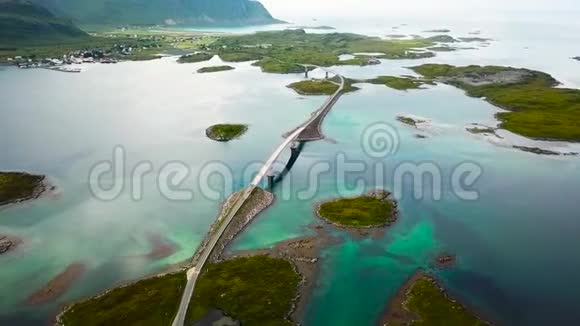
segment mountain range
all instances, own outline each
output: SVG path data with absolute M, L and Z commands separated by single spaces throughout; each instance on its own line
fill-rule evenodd
M 29 1 L 25 0 L 0 0 L 0 44 L 9 44 L 35 42 L 44 42 L 48 43 L 88 37 L 88 35 L 73 24 L 70 20 L 57 17 L 48 10 Z
M 268 24 L 277 22 L 260 2 L 249 0 L 30 0 L 37 4 L 48 9 L 59 16 L 70 18 L 77 24 L 123 24 L 144 25 L 167 24 L 193 25 L 197 26 L 202 25 L 247 25 Z

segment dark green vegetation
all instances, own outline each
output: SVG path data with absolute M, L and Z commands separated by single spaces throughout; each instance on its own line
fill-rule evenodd
M 220 309 L 229 316 L 247 326 L 283 326 L 295 325 L 286 318 L 291 311 L 297 288 L 301 278 L 295 271 L 291 263 L 285 260 L 272 258 L 265 256 L 252 256 L 254 257 L 236 258 L 209 265 L 198 281 L 188 311 L 186 320 L 191 321 L 199 320 L 212 308 Z
M 396 204 L 390 199 L 388 193 L 383 195 L 373 195 L 371 194 L 353 198 L 345 198 L 323 203 L 319 207 L 317 213 L 320 217 L 341 226 L 352 227 L 369 227 L 386 225 L 396 221 Z
M 562 140 L 580 142 L 580 90 L 576 89 L 554 88 L 558 83 L 553 77 L 545 73 L 531 70 L 494 66 L 478 66 L 456 67 L 448 65 L 428 64 L 412 68 L 416 72 L 426 77 L 438 80 L 465 90 L 469 96 L 481 98 L 511 112 L 503 112 L 496 115 L 498 119 L 502 122 L 501 127 L 518 134 L 535 139 Z
M 178 60 L 179 63 L 194 63 L 206 61 L 210 60 L 214 55 L 210 53 L 200 52 L 196 53 L 193 53 L 181 56 Z
M 368 63 L 368 58 L 361 56 L 351 60 L 340 61 L 338 55 L 363 52 L 372 52 L 385 53 L 377 58 L 396 59 L 407 59 L 431 57 L 435 54 L 431 52 L 414 50 L 435 45 L 435 42 L 425 39 L 399 40 L 383 40 L 379 38 L 353 34 L 340 33 L 320 34 L 310 34 L 301 29 L 256 33 L 255 34 L 224 37 L 209 45 L 206 50 L 217 54 L 226 61 L 258 60 L 255 65 L 261 67 L 263 71 L 274 73 L 295 73 L 304 72 L 304 68 L 298 64 L 308 64 L 326 67 L 336 65 L 359 65 Z
M 435 280 L 427 276 L 423 276 L 413 283 L 407 293 L 406 308 L 417 315 L 417 319 L 410 323 L 410 325 L 417 326 L 433 326 L 437 325 L 444 326 L 455 326 L 488 325 L 488 324 L 480 320 L 460 304 L 450 299 L 438 285 Z
M 45 178 L 44 176 L 34 175 L 18 172 L 0 172 L 0 206 L 12 203 L 35 198 L 39 196 L 45 189 L 43 182 Z
M 222 66 L 217 66 L 203 67 L 197 70 L 198 73 L 208 73 L 225 71 L 234 70 L 235 68 L 231 66 L 224 65 Z
M 206 134 L 208 138 L 218 141 L 225 142 L 239 137 L 245 133 L 248 129 L 248 125 L 234 124 L 219 124 L 210 127 L 206 130 Z
M 186 283 L 185 273 L 177 273 L 148 279 L 123 287 L 117 288 L 103 295 L 73 305 L 61 316 L 60 321 L 67 326 L 80 326 L 131 325 L 138 326 L 149 325 L 153 326 L 164 325 L 171 325 L 172 321 L 177 310 L 180 298 Z
M 50 44 L 74 41 L 90 37 L 78 28 L 70 21 L 66 19 L 56 17 L 46 9 L 42 7 L 25 0 L 0 0 L 0 46 L 11 46 L 23 44 L 28 44 L 32 42 L 39 44 Z
M 182 0 L 178 1 L 156 0 L 139 1 L 131 0 L 32 0 L 37 3 L 44 6 L 57 13 L 70 17 L 83 24 L 122 24 L 145 25 L 168 24 L 207 25 L 231 25 L 264 24 L 276 22 L 260 2 L 245 0 Z
M 398 90 L 421 89 L 423 85 L 428 84 L 432 86 L 433 82 L 420 79 L 410 76 L 403 77 L 387 76 L 379 76 L 379 77 L 365 81 L 369 83 L 385 85 L 391 88 Z

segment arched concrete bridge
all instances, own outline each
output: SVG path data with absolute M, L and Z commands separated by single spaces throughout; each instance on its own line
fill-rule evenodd
M 337 91 L 329 97 L 323 105 L 313 114 L 311 118 L 301 125 L 290 134 L 284 140 L 273 152 L 252 181 L 247 187 L 243 189 L 241 195 L 234 204 L 217 231 L 210 235 L 211 238 L 197 261 L 196 265 L 187 271 L 187 283 L 181 299 L 177 314 L 173 322 L 172 326 L 184 326 L 187 311 L 198 277 L 203 269 L 216 245 L 234 218 L 236 214 L 251 195 L 254 190 L 258 186 L 271 170 L 272 166 L 286 148 L 291 144 L 297 141 L 307 141 L 321 139 L 322 135 L 320 131 L 321 125 L 324 118 L 342 94 L 345 84 L 345 79 L 340 75 L 334 74 L 340 78 L 341 82 Z M 311 65 L 301 65 L 305 67 L 319 67 Z M 327 73 L 334 73 L 321 67 Z

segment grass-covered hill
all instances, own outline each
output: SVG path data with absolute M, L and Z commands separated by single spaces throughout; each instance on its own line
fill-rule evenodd
M 0 0 L 0 45 L 7 45 L 35 43 L 50 43 L 81 39 L 89 36 L 77 27 L 69 20 L 57 17 L 48 10 L 29 1 L 23 0 Z
M 260 2 L 249 0 L 33 0 L 38 4 L 42 5 L 58 13 L 72 18 L 80 24 L 133 24 L 140 25 L 161 24 L 206 25 L 238 25 L 265 24 L 277 22 Z

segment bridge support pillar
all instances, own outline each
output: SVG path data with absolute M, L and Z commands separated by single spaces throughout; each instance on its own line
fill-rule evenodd
M 274 174 L 268 174 L 267 177 L 267 188 L 270 190 L 272 190 L 274 186 L 275 181 L 275 177 Z
M 299 155 L 299 146 L 298 142 L 293 142 L 291 148 L 290 147 L 291 151 L 291 156 L 293 157 L 297 155 L 298 153 Z

